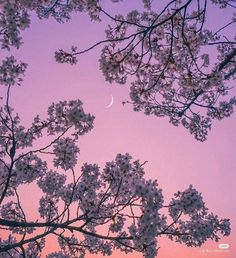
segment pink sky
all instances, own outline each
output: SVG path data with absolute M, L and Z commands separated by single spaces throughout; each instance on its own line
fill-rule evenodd
M 62 65 L 54 62 L 54 50 L 61 48 L 69 49 L 71 45 L 78 45 L 82 49 L 103 37 L 103 29 L 104 25 L 95 23 L 91 24 L 85 14 L 75 18 L 69 23 L 61 25 L 52 20 L 40 21 L 34 19 L 30 28 L 23 35 L 24 44 L 19 51 L 12 51 L 20 59 L 29 64 L 23 86 L 14 90 L 10 104 L 17 110 L 27 125 L 36 113 L 45 114 L 47 107 L 54 101 L 80 98 L 82 100 L 86 111 L 95 115 L 95 128 L 79 140 L 79 145 L 81 152 L 79 159 L 80 164 L 85 162 L 98 163 L 102 168 L 106 161 L 113 160 L 117 153 L 124 153 L 128 152 L 136 159 L 149 162 L 145 165 L 146 178 L 157 178 L 165 196 L 167 202 L 177 190 L 185 190 L 191 183 L 201 192 L 207 205 L 211 211 L 223 218 L 230 218 L 232 225 L 232 233 L 230 237 L 221 240 L 220 243 L 226 243 L 230 244 L 229 252 L 219 252 L 218 243 L 208 241 L 202 248 L 188 248 L 182 245 L 173 243 L 163 238 L 159 240 L 160 249 L 158 258 L 233 258 L 236 254 L 236 235 L 235 231 L 236 225 L 236 208 L 235 203 L 236 189 L 235 185 L 236 179 L 235 173 L 236 163 L 235 155 L 236 139 L 236 114 L 222 122 L 215 122 L 207 141 L 203 143 L 197 142 L 183 127 L 176 128 L 169 124 L 167 120 L 133 112 L 131 106 L 121 106 L 121 100 L 128 100 L 129 86 L 111 85 L 105 82 L 98 65 L 99 49 L 90 52 L 80 57 L 77 66 Z M 31 204 L 28 200 L 28 194 L 26 190 L 23 194 L 26 206 L 30 208 Z M 108 109 L 104 107 L 110 102 L 111 93 L 114 97 L 114 105 Z M 217 19 L 225 19 L 224 13 L 216 14 Z M 126 257 L 125 254 L 115 253 L 112 257 Z M 142 257 L 136 253 L 128 257 Z M 99 255 L 93 256 L 88 257 L 100 257 Z M 216 22 L 212 19 L 212 24 Z

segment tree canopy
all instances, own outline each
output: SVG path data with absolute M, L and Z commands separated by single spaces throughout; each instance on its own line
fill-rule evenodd
M 0 239 L 0 253 L 5 257 L 41 257 L 41 253 L 48 235 L 53 235 L 57 237 L 61 251 L 48 254 L 46 258 L 55 258 L 84 257 L 86 253 L 100 253 L 110 256 L 115 248 L 126 253 L 134 251 L 142 252 L 145 257 L 156 257 L 158 248 L 157 238 L 164 235 L 173 240 L 191 247 L 200 246 L 208 239 L 218 241 L 221 235 L 226 236 L 230 235 L 230 224 L 228 219 L 220 219 L 208 210 L 200 193 L 191 184 L 186 190 L 177 192 L 168 205 L 164 205 L 164 198 L 161 190 L 156 180 L 145 180 L 144 175 L 144 164 L 137 160 L 133 160 L 129 154 L 117 154 L 114 160 L 106 163 L 104 169 L 100 169 L 97 164 L 83 164 L 80 173 L 76 167 L 79 150 L 76 143 L 79 137 L 90 131 L 93 127 L 94 116 L 84 111 L 81 100 L 65 101 L 52 104 L 48 109 L 47 119 L 42 119 L 37 115 L 28 129 L 21 124 L 20 118 L 9 105 L 10 89 L 14 86 L 7 82 L 8 88 L 5 106 L 0 109 L 0 130 L 1 134 L 0 173 L 0 228 L 5 230 L 6 239 Z M 28 211 L 24 210 L 19 192 L 20 185 L 33 184 L 41 190 L 41 195 L 38 206 L 38 218 L 35 222 L 28 219 Z M 35 143 L 43 137 L 48 137 L 48 142 L 40 148 L 35 147 Z M 16 79 L 22 73 L 17 69 L 12 69 Z M 51 156 L 51 163 L 46 156 Z
M 214 119 L 221 120 L 231 115 L 235 104 L 235 97 L 231 94 L 232 84 L 236 74 L 235 59 L 236 52 L 235 45 L 235 35 L 226 31 L 228 27 L 235 26 L 234 0 L 206 0 L 202 1 L 184 0 L 162 1 L 167 3 L 161 8 L 155 1 L 143 0 L 144 10 L 131 10 L 126 15 L 118 14 L 113 16 L 103 9 L 103 1 L 91 0 L 70 0 L 28 1 L 22 0 L 16 1 L 9 0 L 2 1 L 1 24 L 1 42 L 2 48 L 19 47 L 22 42 L 20 32 L 30 25 L 30 15 L 32 11 L 36 12 L 39 18 L 44 19 L 52 16 L 59 22 L 65 22 L 71 19 L 71 14 L 79 12 L 86 12 L 95 21 L 108 20 L 109 24 L 105 30 L 106 38 L 83 50 L 73 46 L 70 52 L 61 49 L 55 52 L 56 62 L 75 64 L 79 55 L 88 51 L 99 45 L 104 45 L 99 61 L 101 71 L 107 81 L 125 84 L 129 77 L 134 78 L 130 86 L 130 101 L 123 102 L 132 104 L 134 111 L 142 111 L 147 115 L 151 114 L 160 117 L 168 117 L 171 124 L 175 126 L 182 125 L 199 141 L 205 141 Z M 223 20 L 219 28 L 213 32 L 208 22 L 213 8 L 232 9 L 232 15 L 227 22 Z M 114 4 L 123 0 L 113 0 Z

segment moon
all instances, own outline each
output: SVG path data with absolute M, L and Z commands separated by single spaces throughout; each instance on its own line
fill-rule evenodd
M 114 99 L 112 95 L 111 94 L 111 99 L 110 103 L 106 106 L 106 108 L 110 108 L 113 104 L 114 103 Z

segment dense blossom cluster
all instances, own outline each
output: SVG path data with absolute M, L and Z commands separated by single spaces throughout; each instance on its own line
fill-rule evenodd
M 23 215 L 22 212 L 19 207 L 17 203 L 14 203 L 12 200 L 4 205 L 2 205 L 1 210 L 1 218 L 2 218 L 15 221 L 15 220 L 18 221 L 23 219 Z
M 136 75 L 136 81 L 131 85 L 130 96 L 135 112 L 143 110 L 146 115 L 153 114 L 157 116 L 168 116 L 173 125 L 183 124 L 197 140 L 204 141 L 211 127 L 212 119 L 222 119 L 232 114 L 222 109 L 218 101 L 219 97 L 223 98 L 228 92 L 229 88 L 227 81 L 235 76 L 235 36 L 231 39 L 224 40 L 221 27 L 216 33 L 204 27 L 207 13 L 205 1 L 200 5 L 196 6 L 194 1 L 172 1 L 160 13 L 152 11 L 150 0 L 143 0 L 145 11 L 136 10 L 129 12 L 126 16 L 118 15 L 113 17 L 105 12 L 99 2 L 95 0 L 89 0 L 52 1 L 12 1 L 8 0 L 1 2 L 1 9 L 2 19 L 0 23 L 2 30 L 2 47 L 19 46 L 21 42 L 20 31 L 29 26 L 30 22 L 29 11 L 35 11 L 40 19 L 52 16 L 59 22 L 69 21 L 71 12 L 87 12 L 93 20 L 100 20 L 101 15 L 105 15 L 114 22 L 106 31 L 108 45 L 102 51 L 100 61 L 100 67 L 106 79 L 111 82 L 125 83 L 128 75 Z M 70 52 L 62 50 L 56 51 L 55 56 L 57 62 L 74 64 L 77 62 L 76 55 L 80 53 L 76 47 L 72 47 Z M 209 55 L 205 50 L 208 45 L 215 45 L 219 53 L 217 57 L 218 62 L 214 64 L 210 62 L 214 57 Z M 224 8 L 231 6 L 231 0 L 223 1 L 210 0 L 212 3 Z M 233 110 L 236 101 L 223 100 L 229 110 Z M 227 26 L 235 23 L 235 17 Z M 123 0 L 112 0 L 112 2 L 119 2 Z
M 46 221 L 49 221 L 57 215 L 58 215 L 58 206 L 57 208 L 58 199 L 52 197 L 48 195 L 44 195 L 46 196 L 42 196 L 39 202 L 39 206 L 38 210 L 41 218 L 46 219 Z M 54 188 L 53 191 L 55 192 Z
M 60 167 L 66 170 L 67 170 L 74 167 L 77 163 L 77 155 L 79 151 L 79 149 L 75 144 L 75 142 L 71 139 L 67 137 L 68 138 L 63 138 L 58 141 L 57 142 L 54 146 L 54 152 L 56 156 L 56 157 L 54 160 L 54 166 L 56 167 Z
M 32 1 L 24 0 L 0 0 L 0 41 L 1 47 L 9 50 L 13 46 L 18 48 L 22 43 L 22 38 L 20 34 L 23 30 L 30 26 L 30 17 L 31 11 L 35 11 L 40 19 L 47 18 L 52 15 L 58 22 L 64 22 L 69 20 L 72 12 L 87 12 L 92 20 L 99 20 L 99 12 L 100 8 L 97 0 L 70 0 L 65 2 L 64 0 L 50 0 L 46 1 L 42 0 L 30 0 Z
M 72 65 L 77 63 L 77 59 L 75 55 L 76 53 L 77 48 L 76 47 L 72 47 L 70 52 L 65 52 L 64 50 L 60 49 L 59 50 L 55 52 L 55 60 L 59 63 L 67 63 Z
M 70 256 L 61 252 L 56 252 L 52 253 L 46 256 L 48 257 L 45 258 L 70 258 Z
M 62 174 L 60 174 L 54 171 L 50 171 L 46 173 L 45 176 L 40 178 L 38 182 L 39 187 L 41 188 L 43 192 L 48 194 L 51 195 L 57 194 L 58 192 L 64 184 L 66 180 L 66 176 Z
M 42 249 L 45 245 L 45 240 L 46 239 L 42 238 L 38 241 L 29 243 L 28 247 L 24 250 L 24 253 L 25 257 L 33 257 L 38 258 L 40 257 L 40 253 Z M 0 258 L 12 257 L 17 258 L 22 258 L 23 256 L 22 254 L 17 251 L 19 250 L 12 249 L 7 252 L 7 255 L 4 251 L 0 253 Z M 11 234 L 7 240 L 2 240 L 0 237 L 0 246 L 11 245 L 16 243 L 16 240 Z
M 93 126 L 94 116 L 85 113 L 82 107 L 82 102 L 79 100 L 74 100 L 72 101 L 62 101 L 58 103 L 53 103 L 48 109 L 48 120 L 46 123 L 48 124 L 47 129 L 48 133 L 53 135 L 57 133 L 64 132 L 65 128 L 70 129 L 68 128 L 74 127 L 74 131 L 73 135 L 77 138 L 82 135 L 86 133 L 93 128 Z M 38 123 L 40 124 L 44 123 L 38 119 Z
M 175 126 L 182 125 L 198 140 L 205 141 L 213 119 L 222 119 L 232 114 L 236 102 L 233 97 L 228 101 L 225 97 L 230 89 L 230 80 L 236 77 L 235 58 L 236 54 L 235 45 L 235 35 L 226 36 L 222 33 L 223 29 L 235 23 L 235 16 L 228 25 L 222 24 L 221 28 L 215 32 L 208 29 L 205 23 L 207 17 L 206 0 L 197 6 L 195 1 L 173 1 L 168 4 L 159 13 L 152 10 L 150 0 L 143 0 L 145 11 L 132 10 L 125 16 L 118 14 L 113 17 L 99 6 L 97 11 L 110 19 L 113 23 L 108 25 L 106 31 L 106 39 L 82 51 L 78 51 L 76 47 L 72 47 L 70 51 L 58 50 L 55 54 L 56 61 L 62 63 L 77 64 L 77 56 L 103 43 L 107 43 L 101 51 L 100 68 L 107 82 L 115 82 L 121 84 L 125 84 L 129 76 L 135 75 L 135 79 L 130 88 L 130 99 L 135 111 L 142 111 L 147 115 L 151 114 L 160 117 L 165 116 L 169 117 L 169 122 Z M 230 1 L 217 1 L 211 0 L 212 4 L 216 4 L 223 8 L 231 6 Z M 211 54 L 207 53 L 207 46 L 214 48 L 215 52 Z M 113 0 L 113 2 L 120 2 L 123 0 Z M 226 108 L 221 108 L 223 103 Z M 214 58 L 218 61 L 213 63 Z
M 0 66 L 0 81 L 1 85 L 13 85 L 17 83 L 19 85 L 22 80 L 22 79 L 21 75 L 24 74 L 27 65 L 26 64 L 21 62 L 18 64 L 16 60 L 13 56 L 10 56 L 3 60 L 1 65 Z
M 135 75 L 136 79 L 130 86 L 130 98 L 135 111 L 143 111 L 147 115 L 152 114 L 159 117 L 168 116 L 174 126 L 181 124 L 191 132 L 197 140 L 205 141 L 213 119 L 222 119 L 231 115 L 236 102 L 234 98 L 227 100 L 222 100 L 229 90 L 229 81 L 235 77 L 235 58 L 236 54 L 235 45 L 235 35 L 231 40 L 225 41 L 220 33 L 205 28 L 206 10 L 204 4 L 195 10 L 194 1 L 172 1 L 167 8 L 159 12 L 147 11 L 132 11 L 125 16 L 119 15 L 113 17 L 113 22 L 106 31 L 108 44 L 102 50 L 100 61 L 100 67 L 107 81 L 125 84 L 129 75 Z M 209 45 L 215 45 L 218 53 L 216 64 L 210 61 L 216 57 L 206 52 Z M 226 7 L 228 0 L 220 7 Z M 233 17 L 231 24 L 236 21 Z
M 4 183 L 7 179 L 8 174 L 8 170 L 6 166 L 5 167 L 4 163 L 0 162 L 0 172 L 1 170 L 0 177 L 0 195 L 2 194 L 4 187 Z
M 18 48 L 22 43 L 22 39 L 20 35 L 19 31 L 23 30 L 28 27 L 29 27 L 30 23 L 29 15 L 25 9 L 19 7 L 21 6 L 17 4 L 17 1 L 5 0 L 7 1 L 0 1 L 0 26 L 1 30 L 0 34 L 1 38 L 0 40 L 2 49 L 3 48 L 10 49 L 10 46 L 14 46 Z
M 2 47 L 8 49 L 12 46 L 19 47 L 21 43 L 20 32 L 30 25 L 30 11 L 34 11 L 40 19 L 52 16 L 59 22 L 69 21 L 72 12 L 86 12 L 94 20 L 101 21 L 102 18 L 108 18 L 111 22 L 105 32 L 107 38 L 82 51 L 78 51 L 76 46 L 72 46 L 70 51 L 59 50 L 55 52 L 55 58 L 58 63 L 77 64 L 77 55 L 85 52 L 103 43 L 108 43 L 101 52 L 100 63 L 100 68 L 107 81 L 124 84 L 129 76 L 135 75 L 135 79 L 130 88 L 130 99 L 135 111 L 142 111 L 147 115 L 151 114 L 160 117 L 169 116 L 169 122 L 175 126 L 182 125 L 198 140 L 205 141 L 208 133 L 211 128 L 212 120 L 216 119 L 221 120 L 231 115 L 236 102 L 234 98 L 228 100 L 226 96 L 230 89 L 230 81 L 235 78 L 236 71 L 235 64 L 236 51 L 235 46 L 235 35 L 223 35 L 224 29 L 235 23 L 235 16 L 229 24 L 224 24 L 215 32 L 206 27 L 206 20 L 209 15 L 206 6 L 212 4 L 224 8 L 232 7 L 232 0 L 219 1 L 215 0 L 205 0 L 198 4 L 192 0 L 172 1 L 158 12 L 154 2 L 152 8 L 150 0 L 143 0 L 144 10 L 132 10 L 124 16 L 119 14 L 112 16 L 103 9 L 102 2 L 95 0 L 72 0 L 66 1 L 62 0 L 56 1 L 52 0 L 46 1 L 9 0 L 0 2 L 0 11 L 1 15 L 0 24 L 1 31 L 0 36 Z M 211 54 L 207 53 L 208 46 L 215 49 Z M 110 0 L 115 3 L 123 0 Z M 0 80 L 7 80 L 6 76 Z
M 42 121 L 38 115 L 34 120 L 33 125 L 26 132 L 31 132 L 34 141 L 44 135 L 43 130 L 49 134 L 50 143 L 38 149 L 32 148 L 32 142 L 28 142 L 28 146 L 17 145 L 15 135 L 21 125 L 19 116 L 14 121 L 14 111 L 6 103 L 5 115 L 0 116 L 2 126 L 3 126 L 1 138 L 8 137 L 0 143 L 4 150 L 0 160 L 1 197 L 0 202 L 0 225 L 9 231 L 9 237 L 0 245 L 0 253 L 10 252 L 15 255 L 13 248 L 7 239 L 14 239 L 14 246 L 19 252 L 15 257 L 19 257 L 22 250 L 26 253 L 39 257 L 48 235 L 55 235 L 58 239 L 61 251 L 50 254 L 46 257 L 85 257 L 86 253 L 99 253 L 110 256 L 115 248 L 127 253 L 134 251 L 142 252 L 146 258 L 153 258 L 157 255 L 158 245 L 157 240 L 159 236 L 166 235 L 170 238 L 190 246 L 199 246 L 210 238 L 217 241 L 221 234 L 230 235 L 230 224 L 228 219 L 221 220 L 216 216 L 208 212 L 201 195 L 191 186 L 183 192 L 177 192 L 169 205 L 169 218 L 173 221 L 169 224 L 166 214 L 162 192 L 155 180 L 145 180 L 143 165 L 137 160 L 133 161 L 129 154 L 118 154 L 114 160 L 105 164 L 105 168 L 101 170 L 98 165 L 85 163 L 81 168 L 81 173 L 77 173 L 77 156 L 79 149 L 76 144 L 78 137 L 86 132 L 83 122 L 92 127 L 91 115 L 87 115 L 83 110 L 81 101 L 61 102 L 50 106 L 48 112 L 48 118 Z M 35 183 L 43 193 L 38 204 L 38 219 L 30 222 L 27 218 L 27 212 L 23 208 L 21 197 L 18 188 L 23 184 Z M 54 159 L 50 163 L 53 169 L 49 169 L 49 163 L 43 159 L 44 155 L 53 155 Z M 17 240 L 19 235 L 27 236 L 27 242 Z M 41 242 L 41 247 L 34 246 L 36 240 Z M 73 180 L 68 180 L 71 172 Z M 38 233 L 44 227 L 44 233 Z M 74 133 L 78 129 L 80 133 Z M 9 119 L 4 118 L 8 115 Z
M 15 164 L 12 175 L 12 180 L 14 185 L 18 185 L 24 183 L 30 183 L 44 174 L 47 170 L 47 165 L 45 161 L 43 161 L 36 155 L 30 153 L 27 155 L 22 157 L 15 162 Z
M 175 219 L 180 213 L 181 212 L 184 214 L 190 214 L 196 212 L 200 210 L 204 207 L 204 202 L 203 202 L 201 194 L 200 194 L 190 185 L 189 189 L 188 189 L 181 193 L 182 192 L 176 192 L 174 200 L 173 198 L 170 204 L 169 211 L 169 212 L 172 218 Z
M 9 235 L 8 239 L 4 240 L 1 237 L 0 240 L 0 246 L 9 245 L 9 244 L 13 244 L 17 241 L 16 240 L 12 235 Z M 19 252 L 18 254 L 17 250 L 13 250 L 15 249 L 11 250 L 10 250 L 8 254 L 9 254 L 13 257 L 17 257 L 18 258 L 19 256 Z M 6 253 L 1 252 L 0 255 L 1 258 L 6 258 Z

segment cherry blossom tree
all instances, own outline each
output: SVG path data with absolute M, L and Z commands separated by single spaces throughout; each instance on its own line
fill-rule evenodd
M 230 219 L 220 219 L 208 210 L 200 193 L 191 185 L 185 190 L 176 193 L 169 204 L 165 204 L 162 192 L 156 180 L 146 180 L 144 174 L 144 162 L 133 160 L 129 154 L 119 154 L 102 169 L 96 164 L 83 164 L 79 169 L 78 164 L 79 146 L 78 139 L 93 128 L 94 116 L 85 112 L 81 100 L 63 101 L 50 105 L 45 119 L 36 115 L 28 129 L 22 123 L 19 115 L 11 106 L 11 92 L 16 86 L 21 84 L 27 65 L 10 56 L 3 59 L 0 68 L 0 84 L 6 91 L 0 111 L 0 257 L 40 257 L 49 237 L 54 236 L 58 241 L 60 250 L 47 254 L 47 258 L 56 258 L 83 257 L 87 254 L 100 253 L 104 255 L 111 255 L 115 249 L 127 253 L 135 251 L 140 252 L 146 257 L 156 257 L 159 247 L 157 238 L 164 235 L 174 241 L 193 247 L 200 246 L 209 239 L 216 241 L 230 234 Z M 52 16 L 60 23 L 69 20 L 72 12 L 87 12 L 91 19 L 98 21 L 105 17 L 109 18 L 112 23 L 106 31 L 107 38 L 83 51 L 78 51 L 76 47 L 72 47 L 71 52 L 57 51 L 55 57 L 58 62 L 76 63 L 78 55 L 88 51 L 101 44 L 105 44 L 100 60 L 101 69 L 106 79 L 111 82 L 125 83 L 129 75 L 136 75 L 136 80 L 132 83 L 130 97 L 135 110 L 143 110 L 148 114 L 152 113 L 158 116 L 168 116 L 174 125 L 181 123 L 193 133 L 197 139 L 204 140 L 212 118 L 221 119 L 231 114 L 233 109 L 234 99 L 223 102 L 217 101 L 229 91 L 226 82 L 235 77 L 235 55 L 234 42 L 227 39 L 222 43 L 218 32 L 214 33 L 203 28 L 207 10 L 200 0 L 196 10 L 193 1 L 170 1 L 163 10 L 158 13 L 151 11 L 150 1 L 144 0 L 145 11 L 132 11 L 125 17 L 121 15 L 113 17 L 105 11 L 98 0 L 0 0 L 0 44 L 3 49 L 19 48 L 22 43 L 21 31 L 30 26 L 30 14 L 35 11 L 40 19 Z M 22 187 L 27 188 L 30 184 L 41 193 L 37 205 L 36 218 L 32 218 L 32 211 L 26 210 L 21 193 Z M 219 54 L 218 63 L 210 67 L 208 54 L 202 52 L 207 45 L 217 46 Z M 211 1 L 223 7 L 230 5 L 232 1 Z M 191 107 L 207 109 L 206 118 Z M 161 103 L 155 98 L 161 95 Z
M 160 117 L 169 117 L 169 122 L 175 126 L 182 125 L 199 141 L 206 140 L 208 132 L 211 128 L 212 120 L 216 119 L 221 120 L 231 115 L 236 102 L 235 97 L 227 97 L 232 87 L 231 81 L 235 78 L 236 71 L 235 60 L 236 53 L 235 44 L 235 34 L 228 35 L 224 33 L 225 29 L 236 24 L 235 13 L 225 24 L 223 20 L 221 26 L 215 32 L 206 24 L 213 7 L 235 9 L 235 0 L 178 0 L 166 1 L 166 5 L 162 9 L 159 2 L 152 1 L 153 9 L 150 0 L 143 0 L 144 10 L 132 10 L 125 15 L 119 14 L 112 16 L 103 8 L 103 1 L 95 0 L 42 0 L 38 1 L 18 0 L 0 1 L 2 8 L 0 20 L 0 30 L 2 48 L 13 46 L 19 47 L 21 43 L 20 31 L 29 26 L 30 22 L 30 11 L 35 11 L 40 19 L 53 16 L 58 22 L 65 22 L 69 20 L 73 12 L 87 12 L 91 19 L 97 21 L 106 20 L 109 24 L 105 30 L 107 37 L 84 50 L 79 50 L 73 46 L 69 52 L 61 49 L 55 52 L 56 62 L 75 64 L 79 55 L 88 51 L 99 45 L 104 44 L 99 61 L 101 71 L 107 81 L 125 84 L 129 77 L 135 78 L 130 87 L 130 100 L 123 103 L 132 103 L 134 111 L 142 111 L 147 115 L 151 114 Z M 122 2 L 122 0 L 111 0 L 111 2 Z
M 210 15 L 210 8 L 215 7 L 235 9 L 235 0 L 206 0 L 202 1 L 184 0 L 178 0 L 166 1 L 166 5 L 160 10 L 156 6 L 152 9 L 151 0 L 143 0 L 144 10 L 132 10 L 125 15 L 119 14 L 113 16 L 104 10 L 102 1 L 96 0 L 43 0 L 39 1 L 17 0 L 0 1 L 1 10 L 0 23 L 1 47 L 8 49 L 12 46 L 19 47 L 23 41 L 19 32 L 30 25 L 30 14 L 33 10 L 42 19 L 52 16 L 59 22 L 65 22 L 71 19 L 71 12 L 87 12 L 93 21 L 101 21 L 108 18 L 109 24 L 105 30 L 107 37 L 87 49 L 78 51 L 76 47 L 72 47 L 70 52 L 61 49 L 55 52 L 56 62 L 76 64 L 78 55 L 89 51 L 99 45 L 104 44 L 99 62 L 101 71 L 108 82 L 113 82 L 125 84 L 128 77 L 135 77 L 130 87 L 130 100 L 123 103 L 132 103 L 134 111 L 142 111 L 147 115 L 151 114 L 160 117 L 169 117 L 169 122 L 175 126 L 182 125 L 199 141 L 206 140 L 208 132 L 211 128 L 212 120 L 216 119 L 221 120 L 231 115 L 236 102 L 235 97 L 226 97 L 232 88 L 231 80 L 235 79 L 236 70 L 235 63 L 236 50 L 235 45 L 235 35 L 225 35 L 224 30 L 230 26 L 235 25 L 235 13 L 227 23 L 222 23 L 218 30 L 214 31 L 207 27 L 207 20 Z M 111 2 L 122 2 L 122 0 L 111 0 Z
M 154 258 L 159 250 L 158 237 L 165 236 L 175 241 L 191 247 L 201 246 L 208 239 L 218 241 L 222 235 L 227 237 L 230 233 L 230 223 L 228 219 L 220 219 L 208 210 L 204 203 L 202 195 L 191 185 L 185 190 L 176 192 L 169 204 L 165 204 L 162 192 L 156 180 L 147 180 L 144 176 L 144 166 L 146 162 L 135 160 L 128 154 L 117 154 L 114 160 L 106 163 L 102 170 L 97 164 L 84 164 L 78 170 L 78 159 L 79 151 L 78 142 L 79 138 L 90 131 L 93 127 L 94 116 L 84 111 L 81 100 L 62 101 L 49 106 L 46 119 L 36 115 L 28 129 L 22 123 L 20 117 L 10 105 L 12 91 L 16 85 L 21 83 L 26 67 L 25 63 L 18 63 L 13 56 L 3 61 L 0 67 L 0 79 L 1 87 L 5 87 L 6 91 L 5 103 L 0 110 L 0 229 L 1 233 L 0 242 L 0 257 L 40 257 L 49 236 L 55 236 L 59 244 L 60 250 L 47 254 L 47 258 L 60 258 L 83 257 L 87 254 L 100 253 L 104 255 L 111 255 L 115 249 L 127 253 L 135 251 L 142 253 L 144 257 Z M 38 210 L 33 212 L 38 216 L 32 219 L 32 211 L 24 208 L 24 201 L 21 192 L 21 187 L 27 188 L 31 184 L 41 193 L 38 202 Z

